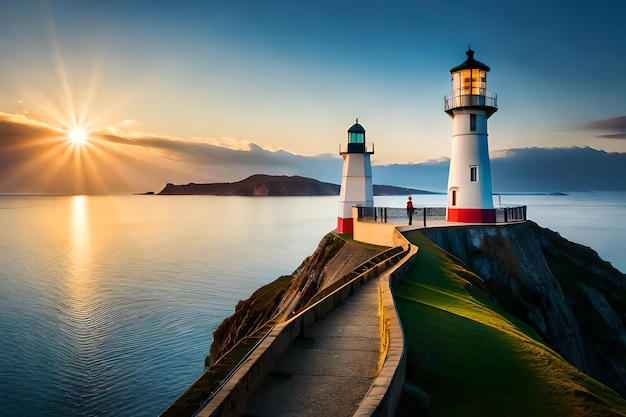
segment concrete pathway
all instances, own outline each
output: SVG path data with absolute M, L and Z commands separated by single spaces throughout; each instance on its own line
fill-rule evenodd
M 304 337 L 297 338 L 280 359 L 270 374 L 263 382 L 259 391 L 255 393 L 242 416 L 249 417 L 263 417 L 352 416 L 367 393 L 378 372 L 380 356 L 380 319 L 378 306 L 378 279 L 373 279 L 366 283 L 341 305 L 306 329 Z

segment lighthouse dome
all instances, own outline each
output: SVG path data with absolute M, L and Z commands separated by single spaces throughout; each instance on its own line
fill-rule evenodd
M 457 72 L 466 69 L 476 69 L 483 70 L 487 72 L 490 71 L 490 67 L 486 65 L 481 62 L 474 59 L 474 51 L 470 49 L 466 53 L 468 57 L 466 61 L 450 70 L 451 73 Z
M 357 122 L 348 129 L 348 133 L 365 133 L 365 130 L 363 126 L 358 123 L 358 119 Z

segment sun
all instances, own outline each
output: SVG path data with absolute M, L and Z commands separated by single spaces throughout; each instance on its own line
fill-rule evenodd
M 84 128 L 77 127 L 70 130 L 69 129 L 68 136 L 70 142 L 76 145 L 81 145 L 86 144 L 88 139 L 87 132 Z

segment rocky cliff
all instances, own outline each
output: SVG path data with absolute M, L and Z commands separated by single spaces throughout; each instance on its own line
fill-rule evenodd
M 424 235 L 448 252 L 460 259 L 474 272 L 484 279 L 493 301 L 530 325 L 538 332 L 547 344 L 578 368 L 626 397 L 626 276 L 601 259 L 592 249 L 568 241 L 559 234 L 529 222 L 504 226 L 456 227 L 423 230 Z
M 332 231 L 322 239 L 314 253 L 305 259 L 299 267 L 292 275 L 284 276 L 258 290 L 249 298 L 238 303 L 234 314 L 223 321 L 213 334 L 213 342 L 205 364 L 209 366 L 244 338 L 252 333 L 271 319 L 282 320 L 303 308 L 312 297 L 321 290 L 342 277 L 364 262 L 381 252 L 385 248 L 362 244 L 352 241 L 347 241 Z

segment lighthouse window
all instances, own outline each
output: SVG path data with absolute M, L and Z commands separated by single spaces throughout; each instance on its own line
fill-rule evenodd
M 479 90 L 478 94 L 483 95 L 486 93 L 486 71 L 481 70 L 480 73 L 480 77 Z
M 351 132 L 350 135 L 349 139 L 349 143 L 364 143 L 364 134 L 360 133 L 355 133 Z
M 470 181 L 473 182 L 477 182 L 478 180 L 478 166 L 470 166 Z
M 476 131 L 476 114 L 470 114 L 470 131 Z

